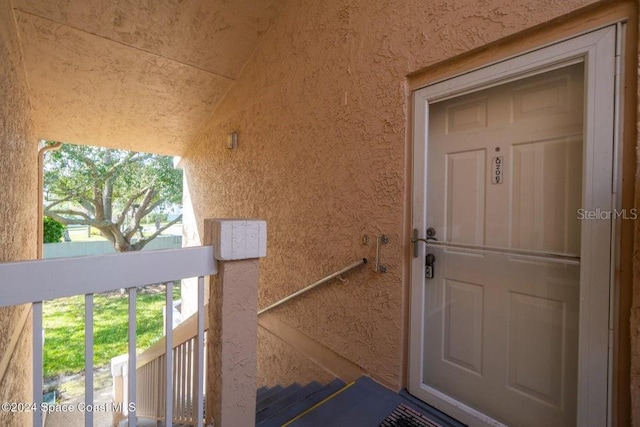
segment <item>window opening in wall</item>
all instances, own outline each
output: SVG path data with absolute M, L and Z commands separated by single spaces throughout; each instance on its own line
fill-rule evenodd
M 174 158 L 155 154 L 43 141 L 42 210 L 42 234 L 43 258 L 72 257 L 134 251 L 178 248 L 182 246 L 182 210 L 183 172 L 174 167 Z M 85 296 L 77 296 L 43 302 L 44 350 L 44 402 L 76 405 L 84 401 L 85 333 Z M 119 358 L 126 362 L 128 339 L 128 295 L 123 292 L 112 292 L 93 296 L 93 354 L 95 403 L 112 404 L 112 364 L 118 365 Z M 136 345 L 142 351 L 164 336 L 165 284 L 153 284 L 139 289 L 136 296 L 137 316 Z M 174 328 L 180 321 L 181 291 L 179 286 L 173 286 Z M 104 423 L 111 423 L 111 412 L 96 413 L 95 417 L 106 416 Z

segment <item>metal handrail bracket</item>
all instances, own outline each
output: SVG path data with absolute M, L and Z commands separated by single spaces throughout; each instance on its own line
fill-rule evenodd
M 341 275 L 354 269 L 360 266 L 368 263 L 368 259 L 364 258 L 332 274 L 327 276 L 304 288 L 272 304 L 258 311 L 258 316 L 281 305 L 292 299 L 305 293 L 315 288 L 336 278 Z
M 387 273 L 387 268 L 386 264 L 381 264 L 381 245 L 385 245 L 389 243 L 389 237 L 383 234 L 377 237 L 376 242 L 376 255 L 375 266 L 374 271 L 380 273 Z

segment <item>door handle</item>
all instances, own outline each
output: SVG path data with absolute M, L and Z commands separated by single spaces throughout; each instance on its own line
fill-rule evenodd
M 413 256 L 416 257 L 418 256 L 418 242 L 422 242 L 427 243 L 430 241 L 439 241 L 435 238 L 436 232 L 435 228 L 429 227 L 426 231 L 426 238 L 419 238 L 419 234 L 418 229 L 414 228 L 413 230 L 412 237 L 410 240 L 413 245 Z

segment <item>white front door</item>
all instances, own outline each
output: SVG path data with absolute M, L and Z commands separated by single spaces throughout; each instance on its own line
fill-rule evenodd
M 615 29 L 607 29 L 556 45 L 415 92 L 415 110 L 413 223 L 419 237 L 428 237 L 428 243 L 418 242 L 412 269 L 410 392 L 467 423 L 479 425 L 546 426 L 606 425 L 610 224 L 606 220 L 592 223 L 578 220 L 579 209 L 611 208 L 613 132 L 613 90 L 608 91 L 610 110 L 594 101 L 603 87 L 613 87 L 613 71 L 601 64 L 614 61 Z M 591 120 L 610 129 L 603 142 Z M 606 237 L 595 248 L 594 236 Z

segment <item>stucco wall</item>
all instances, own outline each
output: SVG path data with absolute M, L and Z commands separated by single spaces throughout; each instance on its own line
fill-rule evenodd
M 380 275 L 369 270 L 348 275 L 349 284 L 335 283 L 279 310 L 283 320 L 366 369 L 374 378 L 396 388 L 401 385 L 404 341 L 403 298 L 404 251 L 401 244 L 405 215 L 407 108 L 404 78 L 409 73 L 579 8 L 590 1 L 568 0 L 482 0 L 471 2 L 402 0 L 375 2 L 367 0 L 288 1 L 258 50 L 183 159 L 198 227 L 204 217 L 254 217 L 266 220 L 269 226 L 268 255 L 261 263 L 260 306 L 264 306 L 364 256 L 372 257 L 375 245 L 363 246 L 362 235 L 388 234 L 391 243 L 383 248 L 383 260 L 388 266 L 388 273 Z M 239 131 L 239 149 L 232 151 L 225 148 L 225 135 L 232 130 Z
M 276 385 L 288 386 L 293 383 L 307 384 L 313 381 L 317 381 L 323 384 L 330 382 L 333 378 L 331 374 L 324 370 L 301 354 L 292 347 L 262 327 L 258 327 L 258 357 L 257 362 L 258 380 L 257 387 L 265 386 L 272 387 Z
M 31 123 L 31 116 L 27 88 L 10 1 L 1 1 L 0 6 L 0 94 L 0 158 L 0 241 L 0 261 L 32 259 L 36 254 L 36 232 L 37 200 L 36 196 L 37 168 L 37 143 Z M 28 320 L 26 326 L 22 332 L 6 373 L 0 381 L 0 401 L 31 402 L 30 346 L 31 328 Z M 18 319 L 23 307 L 0 309 L 0 340 L 1 358 L 4 354 L 7 345 L 14 333 L 19 331 Z M 21 426 L 30 425 L 29 414 L 12 414 L 0 411 L 0 426 Z M 1 283 L 3 287 L 11 284 Z
M 631 331 L 631 378 L 632 418 L 634 426 L 640 426 L 640 221 L 636 221 L 635 224 L 633 264 L 633 301 L 631 311 L 630 329 Z M 636 158 L 638 162 L 635 180 L 635 196 L 634 207 L 640 210 L 640 40 L 638 46 L 638 71 L 637 75 L 638 89 L 638 97 L 639 103 L 637 113 L 637 125 L 638 143 L 636 146 Z M 640 28 L 638 28 L 638 34 L 640 34 Z

